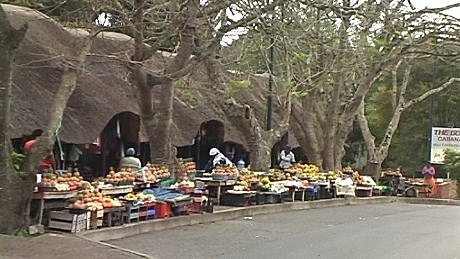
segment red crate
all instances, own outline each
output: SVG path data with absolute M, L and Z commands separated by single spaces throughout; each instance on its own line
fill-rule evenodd
M 156 202 L 155 205 L 155 217 L 158 218 L 165 218 L 169 217 L 170 213 L 170 207 L 169 203 L 165 202 Z

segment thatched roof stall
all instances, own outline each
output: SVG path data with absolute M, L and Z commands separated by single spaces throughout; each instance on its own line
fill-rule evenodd
M 63 65 L 69 60 L 75 59 L 82 44 L 82 40 L 86 35 L 85 31 L 66 29 L 41 13 L 27 8 L 9 5 L 2 5 L 13 26 L 17 28 L 27 22 L 28 30 L 17 51 L 13 79 L 14 84 L 13 95 L 12 119 L 9 129 L 10 137 L 15 138 L 30 134 L 35 128 L 45 128 L 48 120 L 49 112 L 56 91 L 59 87 Z M 128 83 L 129 70 L 123 64 L 132 48 L 133 39 L 121 33 L 100 33 L 93 43 L 91 54 L 88 58 L 85 71 L 79 75 L 76 89 L 70 99 L 64 114 L 60 134 L 61 141 L 72 143 L 91 143 L 96 139 L 113 116 L 123 112 L 130 112 L 139 115 L 140 111 L 137 101 L 137 89 Z M 188 77 L 177 82 L 177 95 L 174 106 L 173 144 L 180 146 L 189 145 L 199 129 L 202 122 L 213 119 L 224 121 L 225 126 L 225 140 L 245 144 L 246 140 L 237 129 L 227 121 L 212 98 L 215 93 L 207 94 L 206 84 Z M 151 71 L 161 69 L 165 56 L 159 53 L 146 64 Z M 196 105 L 192 104 L 186 97 L 190 91 L 196 92 Z M 139 141 L 148 141 L 142 126 Z

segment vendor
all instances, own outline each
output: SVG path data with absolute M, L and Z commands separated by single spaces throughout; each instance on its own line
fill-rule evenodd
M 422 173 L 424 177 L 424 184 L 427 184 L 431 186 L 431 195 L 436 195 L 437 193 L 437 186 L 435 178 L 435 169 L 432 165 L 430 161 L 427 161 L 425 166 L 424 167 L 423 166 Z M 429 192 L 428 188 L 426 191 Z
M 279 165 L 281 169 L 287 169 L 291 167 L 294 162 L 295 164 L 295 157 L 291 149 L 290 145 L 286 145 L 282 151 L 280 153 L 279 157 L 280 163 Z
M 210 158 L 205 168 L 205 171 L 210 172 L 215 168 L 217 164 L 231 166 L 233 163 L 223 154 L 216 148 L 212 148 L 209 153 Z
M 126 155 L 120 161 L 120 169 L 125 168 L 129 168 L 137 170 L 140 170 L 141 168 L 141 162 L 139 158 L 135 157 L 135 154 L 136 152 L 134 148 L 128 148 L 126 151 Z
M 53 171 L 55 162 L 54 155 L 51 150 L 50 152 L 49 150 L 49 154 L 42 159 L 39 165 L 39 167 L 37 173 L 42 173 L 50 171 Z M 30 151 L 31 150 L 33 145 L 36 143 L 37 139 L 41 137 L 43 133 L 43 130 L 39 129 L 37 129 L 32 132 L 31 139 L 26 142 L 25 143 L 23 147 L 24 153 L 27 155 Z

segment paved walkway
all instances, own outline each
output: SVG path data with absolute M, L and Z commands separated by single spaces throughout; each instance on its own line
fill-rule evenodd
M 80 258 L 103 259 L 137 259 L 143 257 L 99 243 L 89 241 L 70 234 L 56 234 L 48 233 L 37 237 L 20 237 L 0 235 L 0 259 L 41 259 L 48 258 L 65 259 Z
M 451 200 L 386 197 L 370 197 L 372 198 L 322 200 L 307 202 L 293 202 L 245 207 L 216 207 L 215 213 L 195 214 L 184 216 L 152 220 L 109 228 L 82 232 L 77 235 L 61 233 L 49 233 L 36 237 L 20 237 L 0 235 L 0 259 L 41 259 L 48 258 L 67 259 L 80 258 L 103 259 L 120 259 L 153 258 L 140 253 L 98 241 L 103 241 L 122 238 L 148 232 L 169 229 L 182 226 L 208 223 L 256 215 L 319 208 L 323 208 L 347 205 L 372 204 L 398 202 L 419 204 L 442 205 L 453 205 L 460 206 L 460 200 Z

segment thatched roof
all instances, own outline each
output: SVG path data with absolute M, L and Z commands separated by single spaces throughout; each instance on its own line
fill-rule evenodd
M 85 32 L 78 30 L 71 30 L 64 28 L 48 17 L 36 11 L 27 8 L 9 5 L 2 5 L 13 27 L 19 28 L 24 23 L 28 23 L 28 30 L 16 53 L 13 80 L 14 84 L 13 95 L 12 119 L 9 129 L 10 136 L 14 138 L 29 134 L 36 128 L 45 128 L 47 123 L 55 92 L 60 84 L 62 65 L 67 60 L 75 58 L 82 42 Z M 63 141 L 73 143 L 91 143 L 100 133 L 112 117 L 119 113 L 127 111 L 139 114 L 139 107 L 137 103 L 137 89 L 129 84 L 128 77 L 129 71 L 122 63 L 113 58 L 115 56 L 122 60 L 129 56 L 132 44 L 132 39 L 126 35 L 115 33 L 102 33 L 93 43 L 91 54 L 87 61 L 87 70 L 79 75 L 76 89 L 70 99 L 64 114 L 60 136 Z M 198 130 L 201 123 L 208 120 L 215 119 L 222 121 L 226 129 L 226 135 L 225 139 L 239 143 L 245 144 L 246 140 L 238 130 L 225 119 L 208 95 L 202 93 L 209 91 L 202 82 L 194 81 L 192 76 L 187 80 L 197 91 L 198 104 L 193 106 L 189 100 L 183 100 L 187 94 L 184 89 L 180 95 L 182 81 L 178 82 L 178 97 L 175 98 L 174 111 L 173 143 L 178 146 L 189 145 Z M 159 54 L 148 62 L 152 69 L 162 68 L 164 58 Z M 142 126 L 140 136 L 141 141 L 148 141 Z M 112 57 L 103 57 L 110 54 Z

